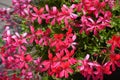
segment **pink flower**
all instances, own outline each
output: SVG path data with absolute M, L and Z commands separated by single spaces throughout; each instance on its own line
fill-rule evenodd
M 88 17 L 88 23 L 86 25 L 89 27 L 85 30 L 90 31 L 91 31 L 95 34 L 93 35 L 97 35 L 99 33 L 97 32 L 105 28 L 107 25 L 105 25 L 105 26 L 101 24 L 101 23 L 103 19 L 104 18 L 100 17 L 96 20 L 98 21 L 94 21 L 91 17 Z
M 87 16 L 85 15 L 81 17 L 81 22 L 78 27 L 80 27 L 80 32 L 81 34 L 84 30 L 86 33 L 87 34 L 89 34 L 89 32 L 93 32 L 95 34 L 93 35 L 98 35 L 98 32 L 102 30 L 107 27 L 110 27 L 110 23 L 111 19 L 110 21 L 112 15 L 110 11 L 105 11 L 107 12 L 102 11 L 100 12 L 104 15 L 102 16 L 97 15 L 99 16 L 97 17 L 95 21 L 94 18 L 90 16 Z
M 51 19 L 52 19 L 50 23 L 52 24 L 50 25 L 54 25 L 57 20 L 58 16 L 58 12 L 59 14 L 57 7 L 54 6 L 54 8 L 53 6 L 51 11 L 48 6 L 48 5 L 44 6 L 46 7 L 46 11 L 49 13 L 46 13 L 46 20 L 47 24 L 50 20 Z
M 14 13 L 16 13 L 20 15 L 21 16 L 25 17 L 28 12 L 27 10 L 32 6 L 30 4 L 31 0 L 12 0 L 12 2 L 13 6 L 12 6 L 14 10 Z
M 83 8 L 83 13 L 86 14 L 86 12 L 91 13 L 89 14 L 94 13 L 94 14 L 97 18 L 100 11 L 101 12 L 105 6 L 105 2 L 103 2 L 105 1 L 101 2 L 98 0 L 82 0 L 82 4 L 84 9 Z
M 1 77 L 0 75 L 0 80 L 9 80 L 9 79 L 8 75 L 5 75 Z
M 31 56 L 32 55 L 27 54 L 29 55 L 26 55 L 23 53 L 17 55 L 16 53 L 14 56 L 15 61 L 14 61 L 16 65 L 16 69 L 18 67 L 20 69 L 25 68 L 23 69 L 28 69 L 29 65 L 27 63 L 32 61 L 33 60 Z
M 33 60 L 31 55 L 30 54 L 26 54 L 28 55 L 25 55 L 25 61 L 27 62 L 31 62 Z
M 112 14 L 110 11 L 103 11 L 105 12 L 101 12 L 104 16 L 103 17 L 101 25 L 110 27 L 110 25 Z
M 62 6 L 61 11 L 59 14 L 58 22 L 59 21 L 60 23 L 63 19 L 67 27 L 69 23 L 68 24 L 69 20 L 76 19 L 78 17 L 76 13 L 75 15 L 73 12 L 73 10 L 75 7 L 74 3 L 72 6 L 71 5 L 69 9 L 66 5 L 64 5 Z
M 28 41 L 32 44 L 35 40 L 35 43 L 40 45 L 43 46 L 43 45 L 47 46 L 48 44 L 49 38 L 49 34 L 50 36 L 51 31 L 48 27 L 48 29 L 45 30 L 47 31 L 43 31 L 40 29 L 36 30 L 35 32 L 34 27 L 35 26 L 30 26 L 30 31 L 32 32 L 28 34 L 27 37 L 27 38 L 31 40 Z
M 42 61 L 42 58 L 41 57 L 37 58 L 35 61 L 34 59 L 34 64 L 37 66 L 35 67 L 37 71 L 42 72 L 47 71 L 50 67 L 50 62 L 48 60 Z
M 0 19 L 4 21 L 8 21 L 11 17 L 10 13 L 11 9 L 9 8 L 0 8 Z
M 58 9 L 56 6 L 51 7 L 47 5 L 44 6 L 46 7 L 42 7 L 32 4 L 31 3 L 32 0 L 12 0 L 12 5 L 13 3 L 12 9 L 8 8 L 9 9 L 1 8 L 0 11 L 0 16 L 1 20 L 5 21 L 8 23 L 5 25 L 9 25 L 13 27 L 20 24 L 22 27 L 26 27 L 30 24 L 29 29 L 27 34 L 25 31 L 19 33 L 16 31 L 11 32 L 11 30 L 9 26 L 5 26 L 5 29 L 2 35 L 2 40 L 3 38 L 4 43 L 2 47 L 0 47 L 0 57 L 2 60 L 2 66 L 3 64 L 5 69 L 3 69 L 0 73 L 0 80 L 7 80 L 11 79 L 16 80 L 32 80 L 30 79 L 38 80 L 41 74 L 46 75 L 47 72 L 49 77 L 50 76 L 57 78 L 63 79 L 64 78 L 71 78 L 71 75 L 79 71 L 83 76 L 87 78 L 87 80 L 103 80 L 103 75 L 106 74 L 111 75 L 113 70 L 114 72 L 116 69 L 116 67 L 120 67 L 120 54 L 116 54 L 115 51 L 120 48 L 120 36 L 111 36 L 113 37 L 106 42 L 111 45 L 111 51 L 107 48 L 103 49 L 97 55 L 95 51 L 92 57 L 90 57 L 90 53 L 85 56 L 85 58 L 82 57 L 86 54 L 82 54 L 82 50 L 80 50 L 82 46 L 82 44 L 80 48 L 77 48 L 81 37 L 82 36 L 78 34 L 78 30 L 79 30 L 80 33 L 84 32 L 87 34 L 92 33 L 96 36 L 98 35 L 99 31 L 103 30 L 107 27 L 110 27 L 110 25 L 112 14 L 106 6 L 107 3 L 112 2 L 113 4 L 112 0 L 80 0 L 74 1 L 76 0 L 69 1 L 71 5 L 67 6 L 68 5 L 63 4 L 61 8 Z M 19 24 L 17 24 L 15 20 L 12 19 L 16 18 L 15 14 L 17 17 L 21 17 L 22 22 Z M 98 63 L 99 62 L 98 58 L 104 59 L 102 64 Z M 35 49 L 35 51 L 36 52 L 32 51 L 33 55 L 29 53 L 30 49 Z M 11 76 L 11 72 L 15 72 L 17 74 L 12 75 Z M 9 70 L 11 70 L 10 75 L 9 74 Z M 77 29 L 78 26 L 81 30 Z M 112 3 L 110 6 L 113 7 Z M 46 21 L 45 25 L 44 21 Z M 101 50 L 101 46 L 100 44 L 100 48 Z M 74 3 L 76 4 L 71 4 Z M 12 12 L 10 11 L 13 10 Z M 25 25 L 27 26 L 22 26 Z M 78 54 L 80 53 L 81 55 Z
M 87 17 L 83 15 L 82 17 L 81 15 L 81 20 L 80 18 L 81 22 L 82 23 L 78 24 L 78 26 L 80 29 L 79 33 L 80 31 L 80 34 L 85 31 L 87 35 L 89 32 L 85 29 L 87 29 L 87 24 L 86 26 L 87 22 L 88 24 Z
M 45 19 L 45 14 L 43 14 L 44 10 L 44 8 L 43 7 L 39 9 L 36 8 L 38 7 L 33 7 L 33 10 L 36 12 L 31 15 L 33 15 L 32 20 L 33 22 L 36 18 L 39 24 L 43 23 L 42 22 L 42 19 Z
M 30 41 L 28 42 L 33 43 L 35 41 L 37 45 L 38 43 L 38 36 L 42 35 L 43 34 L 42 30 L 38 30 L 36 31 L 34 30 L 34 26 L 30 26 L 30 28 L 31 34 L 28 34 L 27 37 L 30 38 Z
M 33 74 L 32 71 L 24 69 L 22 69 L 21 74 L 21 78 L 22 76 L 24 80 L 29 80 L 33 78 Z
M 115 0 L 104 0 L 107 4 L 108 2 L 109 7 L 112 9 L 114 6 L 115 8 Z
M 15 35 L 12 35 L 10 32 L 10 31 L 9 27 L 6 27 L 5 31 L 3 33 L 3 40 L 7 41 L 6 42 L 5 46 L 7 49 L 5 53 L 12 53 L 10 52 L 14 53 L 12 52 L 17 53 L 22 51 L 22 50 L 26 51 L 26 48 L 24 44 L 27 44 L 26 37 L 27 33 L 25 33 L 21 35 L 19 33 L 15 32 Z
M 12 43 L 13 42 L 12 39 L 13 41 L 12 36 L 10 30 L 11 29 L 7 26 L 6 26 L 4 31 L 2 35 L 4 42 L 5 40 L 7 45 L 8 43 L 8 45 Z
M 44 46 L 44 45 L 47 46 L 49 42 L 50 38 L 49 36 L 51 32 L 51 29 L 49 28 L 47 28 L 46 31 L 44 31 L 40 38 L 38 42 L 39 45 Z
M 24 69 L 22 68 L 26 69 L 30 68 L 29 67 L 28 63 L 32 61 L 33 60 L 31 56 L 32 55 L 26 54 L 23 52 L 19 53 L 21 54 L 15 54 L 11 53 L 10 55 L 10 53 L 5 55 L 5 53 L 2 57 L 3 64 L 5 64 L 5 67 L 8 69 L 16 70 L 17 69 Z
M 19 54 L 22 50 L 26 51 L 27 50 L 25 46 L 24 45 L 24 44 L 28 44 L 27 40 L 26 42 L 26 37 L 27 33 L 23 33 L 21 36 L 20 34 L 16 32 L 15 35 L 12 36 L 12 37 L 14 40 L 15 41 L 12 45 L 18 48 L 18 50 Z
M 75 4 L 76 6 L 74 7 L 78 10 L 76 11 L 79 12 L 82 10 L 82 3 Z
M 65 44 L 69 46 L 67 47 L 72 47 L 72 49 L 74 49 L 75 51 L 77 43 L 76 41 L 75 43 L 76 38 L 76 34 L 73 34 L 72 31 L 73 31 L 72 28 L 68 28 L 68 31 L 66 33 L 66 38 L 64 42 L 67 43 Z

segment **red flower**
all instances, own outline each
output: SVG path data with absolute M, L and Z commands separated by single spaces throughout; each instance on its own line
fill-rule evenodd
M 77 45 L 77 43 L 75 41 L 76 40 L 76 35 L 72 33 L 72 28 L 69 28 L 65 35 L 62 34 L 54 34 L 54 39 L 52 39 L 50 40 L 50 47 L 55 47 L 56 50 L 55 51 L 58 52 L 58 51 L 66 50 L 67 48 L 72 47 L 72 49 L 76 49 L 75 45 Z M 66 35 L 66 36 L 65 36 Z M 59 36 L 59 37 L 58 37 Z M 64 38 L 65 37 L 65 38 Z
M 88 60 L 90 56 L 87 54 L 84 60 L 78 60 L 79 67 L 78 65 L 77 68 L 77 69 L 81 71 L 80 72 L 83 76 L 87 78 L 87 80 L 91 80 L 90 79 L 91 76 L 93 80 L 100 80 L 98 79 L 103 80 L 103 75 L 101 66 L 96 62 L 89 62 Z
M 50 75 L 54 75 L 59 78 L 64 78 L 62 77 L 68 78 L 70 73 L 71 75 L 73 72 L 72 68 L 70 67 L 76 63 L 76 59 L 72 57 L 74 54 L 74 50 L 70 51 L 66 50 L 68 51 L 63 52 L 65 51 L 60 51 L 58 54 L 57 52 L 55 56 L 53 56 L 53 55 L 49 50 L 48 53 L 50 54 L 48 54 L 50 65 L 49 69 L 48 70 L 48 74 Z
M 111 44 L 111 50 L 113 53 L 116 47 L 120 48 L 120 36 L 117 36 L 115 35 L 111 37 L 113 38 L 107 41 L 108 44 Z
M 54 38 L 57 39 L 61 39 L 59 40 L 63 39 L 64 35 L 63 37 L 63 34 L 54 34 Z
M 72 74 L 73 72 L 73 71 L 70 67 L 70 63 L 68 62 L 62 62 L 64 63 L 60 63 L 62 64 L 60 65 L 63 70 L 61 71 L 60 72 L 59 77 L 62 78 L 63 77 L 68 78 L 69 76 L 68 72 L 69 73 Z
M 112 65 L 111 64 L 112 68 L 112 71 L 115 71 L 116 67 L 115 69 L 115 65 L 118 67 L 120 67 L 120 54 L 116 54 L 112 53 L 111 55 L 110 53 L 110 61 Z
M 112 72 L 110 68 L 111 68 L 112 63 L 110 62 L 106 62 L 103 66 L 103 73 L 106 74 L 110 75 Z
M 16 74 L 13 74 L 12 77 L 13 80 L 21 80 L 19 77 L 18 78 Z

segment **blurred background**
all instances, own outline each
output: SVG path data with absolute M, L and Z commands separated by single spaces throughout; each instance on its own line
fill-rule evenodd
M 12 3 L 10 2 L 13 0 L 0 0 L 0 8 L 6 8 L 10 7 Z M 4 23 L 1 21 L 0 22 L 0 38 L 1 36 L 1 35 L 3 28 Z
M 11 0 L 0 0 L 0 8 L 3 7 L 9 7 L 11 4 Z

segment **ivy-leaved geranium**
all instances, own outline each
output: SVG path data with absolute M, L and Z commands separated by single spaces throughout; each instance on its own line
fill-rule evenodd
M 0 45 L 0 55 L 1 65 L 3 65 L 3 69 L 0 73 L 0 80 L 59 80 L 76 80 L 75 74 L 80 74 L 84 76 L 88 80 L 104 80 L 104 74 L 110 75 L 118 66 L 120 69 L 120 25 L 119 27 L 120 21 L 120 4 L 119 0 L 64 0 L 52 0 L 54 1 L 46 0 L 12 0 L 12 6 L 9 8 L 0 8 L 0 20 L 5 22 L 4 29 L 2 33 L 1 40 L 2 45 Z

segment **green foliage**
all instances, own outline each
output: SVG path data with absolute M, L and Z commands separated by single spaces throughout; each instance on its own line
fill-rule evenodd
M 4 43 L 1 37 L 0 38 L 0 47 L 3 46 L 3 42 Z

